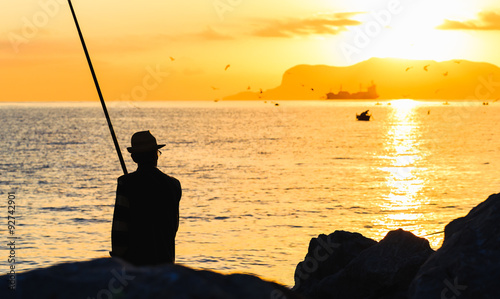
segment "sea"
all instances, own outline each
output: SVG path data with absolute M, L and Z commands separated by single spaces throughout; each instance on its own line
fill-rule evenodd
M 180 226 L 176 240 L 176 262 L 193 268 L 214 270 L 224 273 L 249 273 L 290 286 L 294 285 L 294 268 L 306 255 L 311 238 L 341 230 L 360 233 L 379 242 L 389 231 L 401 228 L 428 240 L 432 248 L 437 249 L 443 241 L 445 225 L 454 219 L 464 216 L 475 206 L 500 189 L 500 102 L 472 102 L 418 101 L 402 99 L 389 101 L 226 101 L 108 102 L 108 110 L 129 172 L 137 169 L 126 149 L 134 132 L 149 130 L 164 146 L 159 162 L 162 171 L 180 180 L 183 190 L 180 208 Z M 113 213 L 117 178 L 123 174 L 100 103 L 94 102 L 34 103 L 0 103 L 0 275 L 8 273 L 13 265 L 18 273 L 65 262 L 80 261 L 109 256 L 111 222 Z M 371 121 L 357 121 L 355 115 L 367 110 L 372 116 Z M 144 254 L 148 254 L 148 240 L 143 240 Z

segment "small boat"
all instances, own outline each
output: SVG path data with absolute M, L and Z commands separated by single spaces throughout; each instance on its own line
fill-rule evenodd
M 356 119 L 359 121 L 369 121 L 371 117 L 371 114 L 368 114 L 369 110 L 365 110 L 367 111 L 361 113 L 360 115 L 356 114 Z
M 450 105 L 447 101 L 442 104 L 444 105 Z

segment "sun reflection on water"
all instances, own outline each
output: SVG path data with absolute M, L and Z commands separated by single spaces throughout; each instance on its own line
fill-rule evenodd
M 380 157 L 383 162 L 379 169 L 387 173 L 385 183 L 389 192 L 384 195 L 385 199 L 380 206 L 381 217 L 374 221 L 374 225 L 379 228 L 379 233 L 382 238 L 390 230 L 402 228 L 422 237 L 430 233 L 422 226 L 425 221 L 424 207 L 427 203 L 421 192 L 425 186 L 424 173 L 425 169 L 418 166 L 425 155 L 420 149 L 421 132 L 419 120 L 416 116 L 416 108 L 420 103 L 412 100 L 397 100 L 392 102 L 392 110 L 389 114 L 385 145 L 385 155 Z

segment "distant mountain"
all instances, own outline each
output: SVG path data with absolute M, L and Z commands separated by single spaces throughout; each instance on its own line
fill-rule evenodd
M 343 67 L 320 65 L 298 65 L 287 70 L 283 75 L 281 85 L 275 88 L 259 92 L 243 92 L 223 98 L 226 100 L 254 100 L 261 99 L 265 100 L 294 99 L 326 99 L 326 94 L 330 92 L 338 93 L 340 90 L 352 93 L 365 90 L 373 82 L 376 86 L 379 99 L 398 99 L 402 98 L 419 99 L 446 99 L 452 100 L 463 99 L 488 100 L 500 98 L 500 68 L 492 64 L 458 60 L 439 62 L 431 60 L 411 60 L 387 58 L 373 58 L 351 66 Z

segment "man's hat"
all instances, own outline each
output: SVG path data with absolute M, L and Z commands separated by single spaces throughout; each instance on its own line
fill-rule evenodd
M 131 153 L 138 153 L 154 151 L 159 149 L 165 146 L 165 144 L 158 145 L 155 137 L 148 131 L 141 131 L 133 134 L 131 141 L 131 146 L 126 149 Z

